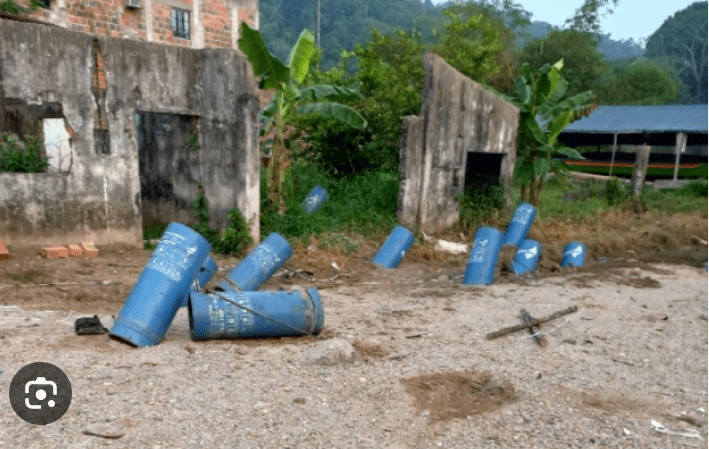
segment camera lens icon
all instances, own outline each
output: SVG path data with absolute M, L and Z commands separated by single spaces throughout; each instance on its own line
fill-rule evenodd
M 51 386 L 53 390 L 53 395 L 56 396 L 57 394 L 57 387 L 56 383 L 51 381 L 47 381 L 45 377 L 37 377 L 36 380 L 25 383 L 25 394 L 29 394 L 31 385 L 45 386 L 43 385 Z M 35 393 L 35 398 L 40 401 L 46 400 L 47 394 L 44 389 L 38 389 Z M 34 405 L 30 403 L 30 399 L 25 397 L 25 404 L 27 408 L 32 409 L 40 409 L 42 408 L 41 404 Z M 50 407 L 55 407 L 55 400 L 49 400 L 46 404 Z
M 29 423 L 37 425 L 45 425 L 50 424 L 60 419 L 70 407 L 72 395 L 71 383 L 65 373 L 59 368 L 49 363 L 43 362 L 36 362 L 25 366 L 17 372 L 10 383 L 9 398 L 13 409 L 20 418 Z

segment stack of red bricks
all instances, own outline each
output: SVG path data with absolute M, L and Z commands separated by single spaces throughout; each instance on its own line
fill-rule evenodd
M 82 242 L 81 245 L 77 244 L 70 244 L 67 246 L 51 246 L 42 248 L 39 254 L 44 258 L 65 258 L 70 256 L 73 257 L 96 257 L 98 254 L 98 248 L 97 250 L 92 242 Z

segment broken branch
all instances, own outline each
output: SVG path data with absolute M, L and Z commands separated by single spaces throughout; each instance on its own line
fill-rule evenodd
M 543 323 L 548 322 L 563 316 L 576 312 L 579 308 L 577 306 L 573 306 L 566 309 L 553 313 L 549 316 L 538 319 L 534 319 L 531 324 L 534 326 L 538 326 Z M 517 325 L 501 329 L 495 332 L 490 333 L 485 336 L 489 340 L 497 338 L 510 333 L 525 329 L 530 327 L 526 322 L 525 324 Z

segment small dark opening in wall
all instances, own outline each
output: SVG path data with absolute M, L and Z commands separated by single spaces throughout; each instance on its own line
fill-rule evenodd
M 107 129 L 94 129 L 94 140 L 96 153 L 100 155 L 110 155 L 110 147 L 109 134 Z

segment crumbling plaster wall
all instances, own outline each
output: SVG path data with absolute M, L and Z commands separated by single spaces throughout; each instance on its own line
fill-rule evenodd
M 228 210 L 238 207 L 251 224 L 251 233 L 258 242 L 259 210 L 259 166 L 257 132 L 258 97 L 256 83 L 246 59 L 237 51 L 225 49 L 207 49 L 197 50 L 133 41 L 96 37 L 47 26 L 0 20 L 0 98 L 20 99 L 32 105 L 47 101 L 61 103 L 66 123 L 73 133 L 71 142 L 72 164 L 68 173 L 17 174 L 0 173 L 0 237 L 12 243 L 65 243 L 91 238 L 98 244 L 120 242 L 142 245 L 141 199 L 135 117 L 136 111 L 145 111 L 199 116 L 199 176 L 210 204 L 210 224 L 216 227 L 226 226 Z M 103 107 L 110 138 L 109 154 L 97 154 L 94 136 Z M 101 55 L 105 84 L 105 101 L 100 100 L 96 88 L 96 49 Z M 192 203 L 196 191 L 182 189 L 183 200 Z
M 459 218 L 459 205 L 457 197 L 465 188 L 467 153 L 497 153 L 503 155 L 500 170 L 500 181 L 506 189 L 506 199 L 510 201 L 516 152 L 516 138 L 519 115 L 519 109 L 460 73 L 435 54 L 429 53 L 424 56 L 425 79 L 423 104 L 421 115 L 405 117 L 400 145 L 400 183 L 398 217 L 403 224 L 427 232 L 437 232 L 454 224 Z

